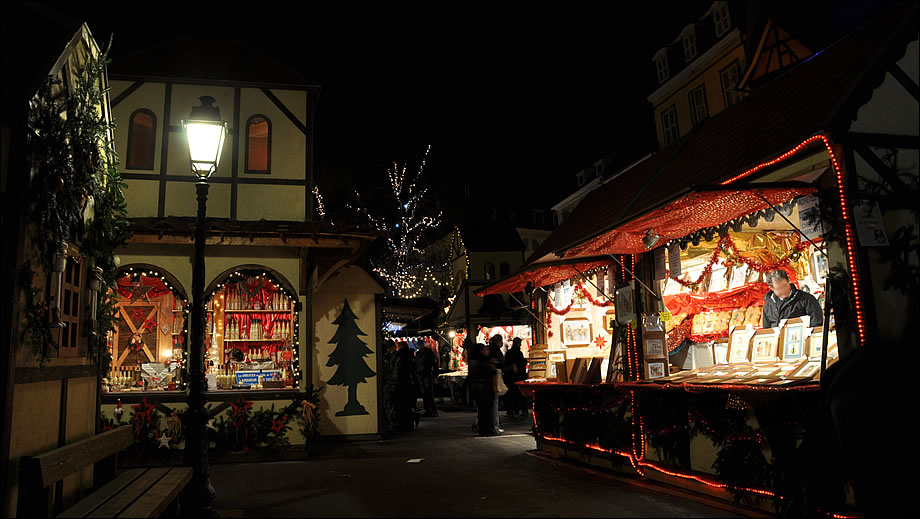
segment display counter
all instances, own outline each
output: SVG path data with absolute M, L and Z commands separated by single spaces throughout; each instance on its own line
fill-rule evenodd
M 531 381 L 519 384 L 522 393 L 532 396 L 535 435 L 540 449 L 597 466 L 686 488 L 712 496 L 774 512 L 774 500 L 802 499 L 806 488 L 830 477 L 819 469 L 828 452 L 822 412 L 823 395 L 817 382 L 807 382 L 787 387 L 762 387 L 742 385 L 641 382 L 590 385 Z

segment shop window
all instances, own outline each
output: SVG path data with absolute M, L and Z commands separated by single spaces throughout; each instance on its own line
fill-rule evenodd
M 661 113 L 661 122 L 664 145 L 667 146 L 678 140 L 679 135 L 676 106 L 673 104 Z
M 152 391 L 172 390 L 179 391 L 185 389 L 187 358 L 187 349 L 189 307 L 185 296 L 172 276 L 149 265 L 136 264 L 123 267 L 116 276 L 115 287 L 115 326 L 107 338 L 112 356 L 111 371 L 107 377 L 107 391 L 112 392 L 147 390 Z
M 82 266 L 78 258 L 68 255 L 62 279 L 61 321 L 67 326 L 60 330 L 59 343 L 59 357 L 71 357 L 80 355 L 79 338 L 81 308 Z
M 154 160 L 156 136 L 156 117 L 152 111 L 145 109 L 138 109 L 129 118 L 126 169 L 149 170 L 154 170 Z
M 709 116 L 706 97 L 705 86 L 706 85 L 702 84 L 700 86 L 694 89 L 689 92 L 689 101 L 691 112 L 691 116 L 694 127 Z
M 667 56 L 667 50 L 666 48 L 659 51 L 654 58 L 657 74 L 659 84 L 663 83 L 669 79 L 669 70 Z
M 721 83 L 725 105 L 726 109 L 741 100 L 741 94 L 736 87 L 739 81 L 740 71 L 740 67 L 737 61 L 736 61 L 720 71 Z
M 246 173 L 265 174 L 270 173 L 271 159 L 271 123 L 269 119 L 263 115 L 254 115 L 247 120 L 246 129 Z
M 208 333 L 207 342 L 210 346 L 208 366 L 209 372 L 214 374 L 218 389 L 256 389 L 261 388 L 298 389 L 301 377 L 299 365 L 299 337 L 298 314 L 296 295 L 288 284 L 272 273 L 258 268 L 240 268 L 218 278 L 208 304 Z
M 493 263 L 489 262 L 484 265 L 484 274 L 485 280 L 491 280 L 495 278 L 495 268 Z
M 730 29 L 731 23 L 727 2 L 715 2 L 712 8 L 713 20 L 715 27 L 715 34 L 717 38 L 720 37 Z
M 499 269 L 499 273 L 502 278 L 509 275 L 510 273 L 510 267 L 509 263 L 503 261 L 500 265 Z
M 688 63 L 696 57 L 697 53 L 695 34 L 695 29 L 693 25 L 689 25 L 682 31 L 681 36 L 685 60 Z

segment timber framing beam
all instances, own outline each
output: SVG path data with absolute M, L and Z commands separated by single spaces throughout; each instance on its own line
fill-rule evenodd
M 229 236 L 225 235 L 214 235 L 206 237 L 206 245 L 232 245 L 255 246 L 270 246 L 304 248 L 338 248 L 356 251 L 362 248 L 362 240 L 356 239 L 267 236 Z M 190 235 L 160 235 L 156 233 L 136 233 L 126 241 L 130 244 L 173 244 L 190 245 L 194 244 L 194 237 Z

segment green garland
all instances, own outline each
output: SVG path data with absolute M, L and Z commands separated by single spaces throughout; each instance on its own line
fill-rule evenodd
M 102 85 L 112 41 L 100 56 L 88 58 L 74 78 L 70 93 L 61 81 L 49 76 L 40 88 L 31 105 L 29 121 L 34 170 L 28 197 L 29 217 L 34 226 L 33 240 L 43 271 L 50 274 L 57 245 L 63 241 L 80 240 L 82 254 L 103 271 L 104 286 L 99 289 L 96 328 L 88 340 L 89 354 L 106 371 L 111 360 L 106 344 L 106 334 L 115 327 L 114 302 L 106 289 L 115 287 L 114 249 L 125 244 L 130 234 L 126 203 L 123 192 L 126 187 L 116 168 L 118 162 L 111 133 L 116 126 L 104 117 L 99 107 L 106 105 L 108 90 Z M 23 336 L 31 345 L 33 353 L 43 366 L 56 348 L 51 333 L 39 332 L 38 327 L 48 319 L 40 311 L 48 302 L 34 300 L 40 289 L 32 289 L 31 265 L 27 262 L 22 268 L 21 280 L 27 294 L 25 307 L 26 321 Z M 83 219 L 91 199 L 93 204 L 93 219 Z

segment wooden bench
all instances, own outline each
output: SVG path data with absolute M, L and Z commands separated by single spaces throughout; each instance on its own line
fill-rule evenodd
M 178 515 L 177 497 L 192 477 L 192 469 L 187 467 L 130 468 L 118 474 L 110 481 L 62 512 L 58 517 L 159 517 L 163 515 Z M 35 456 L 22 457 L 20 470 L 19 517 L 49 517 L 50 513 L 50 493 L 53 486 L 67 476 L 114 455 L 117 464 L 117 453 L 133 445 L 134 440 L 132 427 L 125 425 Z

